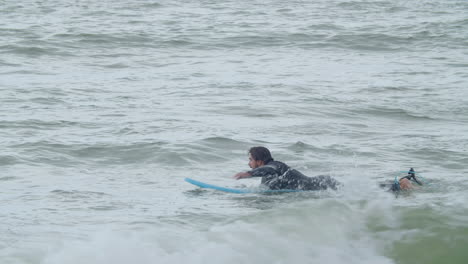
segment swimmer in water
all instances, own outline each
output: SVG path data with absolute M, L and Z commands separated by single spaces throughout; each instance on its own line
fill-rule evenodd
M 395 179 L 395 182 L 391 185 L 390 190 L 390 191 L 397 192 L 403 190 L 411 190 L 415 188 L 412 182 L 416 183 L 421 186 L 423 185 L 422 182 L 417 179 L 416 174 L 413 168 L 412 168 L 408 171 L 408 175 L 407 175 L 403 177 L 398 180 Z
M 262 179 L 261 183 L 270 189 L 275 190 L 322 190 L 331 189 L 336 190 L 340 183 L 329 176 L 324 176 L 324 175 L 313 177 L 309 177 L 296 170 L 291 168 L 284 163 L 273 159 L 269 150 L 264 147 L 252 147 L 249 151 L 249 167 L 253 170 L 238 173 L 233 177 L 236 179 L 240 179 L 254 177 L 261 177 Z

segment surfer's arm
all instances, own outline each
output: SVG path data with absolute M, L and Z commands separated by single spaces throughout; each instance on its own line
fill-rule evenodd
M 250 173 L 251 177 L 263 177 L 271 175 L 275 175 L 277 174 L 276 170 L 274 166 L 267 165 L 260 167 L 259 167 L 252 170 L 247 173 Z
M 234 178 L 237 179 L 247 178 L 254 177 L 262 177 L 270 175 L 274 175 L 277 174 L 275 168 L 272 166 L 267 165 L 265 166 L 259 167 L 247 172 L 241 172 L 235 175 Z
M 239 173 L 238 173 L 233 177 L 238 180 L 239 179 L 244 178 L 248 178 L 253 176 L 248 172 L 241 172 Z

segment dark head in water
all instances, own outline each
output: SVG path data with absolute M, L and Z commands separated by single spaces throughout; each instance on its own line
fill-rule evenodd
M 250 148 L 249 153 L 249 167 L 252 168 L 256 168 L 265 165 L 270 162 L 274 160 L 272 157 L 270 152 L 267 148 L 259 146 L 260 147 L 254 147 Z

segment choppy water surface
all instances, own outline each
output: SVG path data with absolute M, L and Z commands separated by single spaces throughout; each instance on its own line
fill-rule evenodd
M 465 263 L 468 259 L 468 200 L 466 179 L 468 171 L 468 35 L 467 4 L 466 0 L 297 1 L 8 1 L 0 1 L 0 263 L 6 263 L 311 263 Z M 330 174 L 345 184 L 337 193 L 250 194 L 238 195 L 198 189 L 183 181 L 185 176 L 229 187 L 256 187 L 258 179 L 232 180 L 233 173 L 248 169 L 246 151 L 255 144 L 270 147 L 274 157 L 309 175 Z M 424 188 L 397 197 L 377 187 L 380 182 L 392 179 L 413 166 L 428 183 Z

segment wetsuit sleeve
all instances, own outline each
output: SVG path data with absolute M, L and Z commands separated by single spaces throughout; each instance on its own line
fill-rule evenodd
M 277 174 L 276 169 L 270 166 L 263 166 L 254 169 L 248 172 L 249 173 L 250 173 L 252 177 L 262 177 L 270 175 L 275 175 Z

